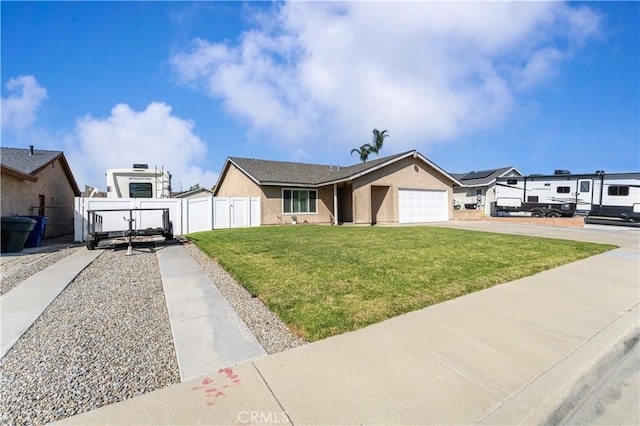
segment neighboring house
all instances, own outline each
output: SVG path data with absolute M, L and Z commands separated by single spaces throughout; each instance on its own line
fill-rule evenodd
M 0 147 L 1 195 L 1 216 L 22 215 L 29 215 L 48 216 L 44 238 L 73 233 L 74 229 L 74 197 L 82 195 L 62 151 L 34 150 L 31 145 L 30 149 L 8 148 Z
M 107 197 L 107 193 L 99 190 L 100 189 L 87 185 L 85 185 L 85 189 L 81 195 L 82 197 L 91 198 L 105 198 Z
M 454 208 L 459 209 L 478 209 L 488 216 L 492 214 L 495 210 L 495 185 L 497 177 L 522 176 L 522 174 L 513 166 L 501 168 L 457 174 L 451 174 L 462 183 L 462 186 L 454 188 Z
M 174 194 L 172 194 L 172 197 L 177 198 L 187 198 L 187 199 L 207 197 L 213 195 L 214 193 L 212 190 L 205 188 L 200 187 L 195 189 Z
M 230 157 L 226 161 L 214 191 L 214 196 L 246 196 L 261 197 L 261 223 L 265 225 L 272 224 L 291 223 L 294 215 L 299 223 L 324 223 L 383 224 L 446 221 L 453 217 L 453 186 L 460 185 L 459 181 L 414 150 L 346 167 L 286 162 Z

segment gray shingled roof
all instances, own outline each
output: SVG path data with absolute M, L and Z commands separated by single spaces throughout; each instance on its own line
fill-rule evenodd
M 46 166 L 59 158 L 64 172 L 75 195 L 79 197 L 81 193 L 78 187 L 77 183 L 62 151 L 38 150 L 34 148 L 32 156 L 29 149 L 0 147 L 0 163 L 3 169 L 3 173 L 14 174 L 24 179 L 33 180 L 37 180 L 36 174 Z
M 60 151 L 56 151 L 40 150 L 34 149 L 34 155 L 30 155 L 30 149 L 11 148 L 1 147 L 0 150 L 0 164 L 20 172 L 24 174 L 31 175 L 36 171 L 52 161 L 63 153 Z
M 503 174 L 510 170 L 514 168 L 514 166 L 509 166 L 501 168 L 485 170 L 481 171 L 475 171 L 464 173 L 451 173 L 451 175 L 460 181 L 463 185 L 468 186 L 479 186 L 486 185 L 490 183 Z
M 336 166 L 286 162 L 244 158 L 234 157 L 229 157 L 229 160 L 255 179 L 261 184 L 269 184 L 281 183 L 305 185 L 318 185 L 338 180 L 346 179 L 359 173 L 384 163 L 404 156 L 413 151 L 406 152 L 369 161 L 350 166 Z

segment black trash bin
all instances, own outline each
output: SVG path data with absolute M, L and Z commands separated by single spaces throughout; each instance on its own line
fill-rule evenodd
M 30 233 L 34 228 L 37 222 L 33 219 L 27 217 L 13 216 L 3 216 L 1 219 L 1 252 L 18 252 L 23 250 L 26 241 Z
M 25 217 L 36 220 L 36 224 L 34 228 L 30 233 L 24 245 L 24 248 L 40 247 L 42 243 L 44 236 L 47 222 L 48 218 L 45 216 L 23 216 Z

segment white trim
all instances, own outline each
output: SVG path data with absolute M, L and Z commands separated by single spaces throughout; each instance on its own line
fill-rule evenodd
M 334 208 L 334 224 L 337 225 L 339 224 L 338 214 L 339 212 L 338 204 L 337 189 L 337 184 L 334 184 L 333 187 Z
M 318 188 L 311 188 L 307 187 L 306 190 L 309 191 L 313 191 L 316 193 L 315 202 L 315 212 L 293 212 L 289 213 L 285 212 L 284 203 L 285 203 L 284 190 L 295 191 L 300 191 L 305 190 L 300 188 L 282 187 L 281 190 L 281 197 L 282 203 L 281 201 L 282 213 L 284 215 L 290 216 L 299 215 L 315 215 L 319 214 L 318 209 Z M 293 195 L 292 193 L 291 207 L 293 211 Z
M 229 164 L 233 164 L 234 166 L 244 174 L 251 180 L 259 186 L 263 185 L 257 180 L 249 173 L 228 157 L 224 163 L 222 171 L 219 176 L 215 186 L 215 190 L 213 192 L 213 196 L 217 195 L 219 188 Z

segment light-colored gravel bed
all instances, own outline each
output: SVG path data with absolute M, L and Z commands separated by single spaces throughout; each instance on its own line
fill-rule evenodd
M 33 259 L 28 262 L 20 262 L 17 266 L 13 266 L 10 270 L 7 268 L 3 268 L 0 283 L 0 295 L 5 294 L 26 279 L 49 266 L 70 255 L 83 247 L 75 246 L 60 249 L 53 252 L 44 252 L 36 255 L 32 255 Z
M 2 424 L 43 424 L 88 411 L 171 385 L 180 381 L 161 279 L 153 245 L 137 243 L 131 256 L 125 256 L 127 245 L 107 249 L 66 288 L 0 362 L 0 420 Z M 192 244 L 184 244 L 186 249 L 233 307 L 268 353 L 274 353 L 306 344 L 305 340 L 291 332 L 287 326 L 257 298 L 240 285 L 221 267 Z M 82 247 L 70 247 L 38 260 L 2 279 L 2 288 L 13 288 L 25 279 Z
M 126 248 L 106 250 L 69 285 L 0 362 L 0 417 L 2 424 L 42 424 L 61 419 L 149 392 L 179 382 L 179 374 L 159 270 L 153 246 L 135 248 L 132 256 L 125 256 Z
M 205 273 L 231 305 L 264 348 L 270 354 L 279 352 L 306 344 L 305 340 L 292 332 L 284 322 L 275 314 L 257 297 L 253 297 L 247 289 L 237 283 L 232 276 L 193 244 L 188 243 L 183 246 L 199 264 Z

